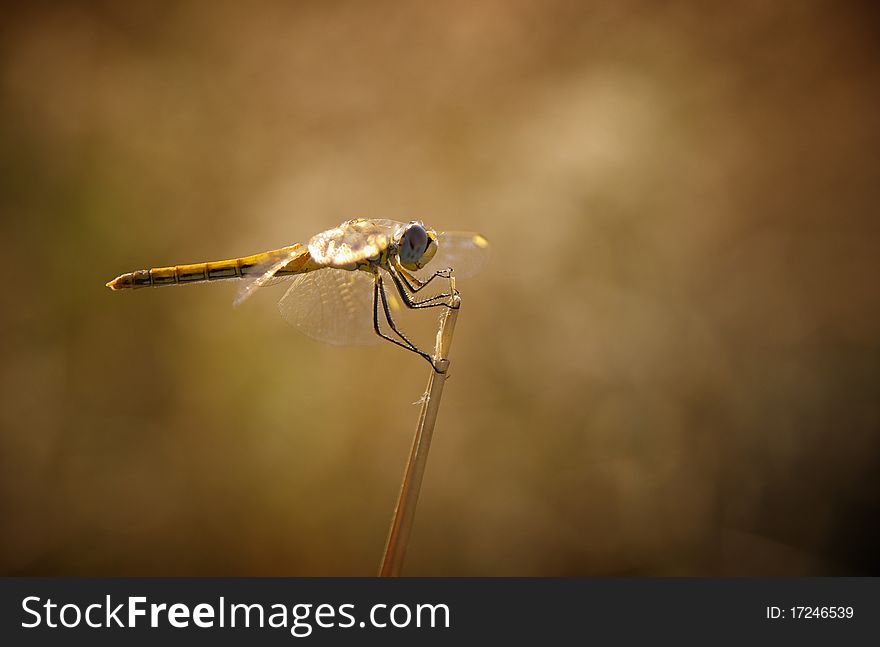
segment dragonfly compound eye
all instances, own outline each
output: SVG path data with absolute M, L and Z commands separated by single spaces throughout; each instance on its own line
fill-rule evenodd
M 407 228 L 402 238 L 399 250 L 399 256 L 401 264 L 408 269 L 417 269 L 422 266 L 421 260 L 427 251 L 431 241 L 427 231 L 424 226 L 419 223 L 411 223 Z

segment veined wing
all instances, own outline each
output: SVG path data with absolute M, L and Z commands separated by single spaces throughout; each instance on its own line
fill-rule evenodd
M 303 333 L 314 339 L 333 345 L 372 345 L 380 341 L 373 328 L 373 301 L 374 279 L 369 273 L 361 271 L 349 271 L 333 268 L 327 268 L 295 276 L 292 284 L 279 303 L 279 308 L 285 320 Z
M 450 231 L 452 232 L 438 232 L 438 246 L 437 251 L 427 267 L 422 269 L 421 274 L 429 273 L 448 267 L 453 268 L 455 278 L 465 278 L 473 276 L 480 272 L 488 260 L 489 256 L 489 244 L 486 238 L 477 233 L 472 232 Z
M 308 253 L 304 246 L 298 244 L 290 247 L 266 253 L 264 259 L 258 264 L 246 270 L 245 284 L 239 290 L 233 303 L 236 307 L 252 296 L 257 288 L 268 286 L 289 275 L 282 277 L 276 277 L 277 273 L 295 259 Z
M 406 225 L 396 221 L 384 219 L 357 219 L 348 221 L 335 228 L 317 234 L 309 242 L 308 247 L 313 259 L 318 263 L 328 267 L 352 269 L 359 262 L 379 255 L 395 240 Z

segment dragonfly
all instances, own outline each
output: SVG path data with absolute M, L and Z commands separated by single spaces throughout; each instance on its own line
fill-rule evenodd
M 485 236 L 472 232 L 437 232 L 418 219 L 407 223 L 386 219 L 361 219 L 347 220 L 336 227 L 314 235 L 307 244 L 298 243 L 262 253 L 225 260 L 142 269 L 122 274 L 106 284 L 112 291 L 233 280 L 244 281 L 233 303 L 237 306 L 247 300 L 260 288 L 287 281 L 292 283 L 278 304 L 281 314 L 287 322 L 313 339 L 334 345 L 365 345 L 385 340 L 421 356 L 434 367 L 433 358 L 413 342 L 400 330 L 392 314 L 396 301 L 388 291 L 389 282 L 407 308 L 414 309 L 455 307 L 453 297 L 457 295 L 454 279 L 472 276 L 481 270 L 488 258 L 489 244 Z M 421 297 L 421 291 L 437 279 L 446 281 L 446 291 L 429 297 Z M 422 270 L 429 264 L 440 269 L 426 274 Z M 390 333 L 382 329 L 380 318 L 385 320 Z

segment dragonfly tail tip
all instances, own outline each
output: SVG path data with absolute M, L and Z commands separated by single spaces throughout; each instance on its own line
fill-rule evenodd
M 117 291 L 122 289 L 127 286 L 125 284 L 126 275 L 121 275 L 106 283 L 106 287 L 113 291 Z

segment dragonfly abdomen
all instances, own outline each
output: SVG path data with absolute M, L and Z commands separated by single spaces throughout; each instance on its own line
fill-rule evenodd
M 301 247 L 302 253 L 295 256 L 277 274 L 301 273 L 319 268 L 311 259 L 306 247 L 298 244 L 292 246 L 255 255 L 225 260 L 138 270 L 120 275 L 105 285 L 112 290 L 132 289 L 233 279 L 237 279 L 259 273 L 259 269 L 279 254 L 287 253 Z

